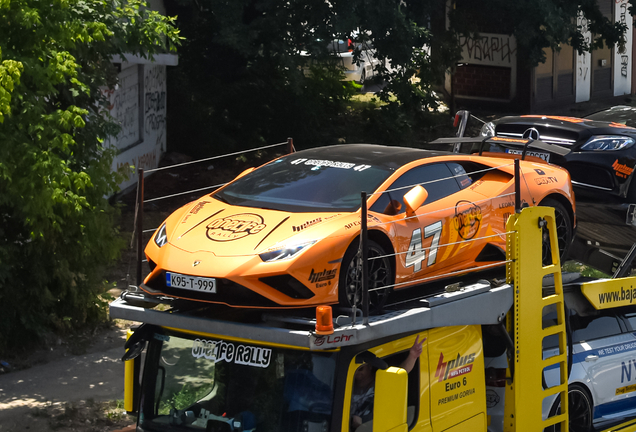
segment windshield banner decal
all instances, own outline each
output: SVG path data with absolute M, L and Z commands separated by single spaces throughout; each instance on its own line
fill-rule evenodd
M 216 363 L 222 361 L 238 364 L 264 368 L 268 368 L 271 358 L 272 350 L 268 348 L 242 345 L 237 345 L 223 341 L 216 341 L 199 339 L 195 339 L 192 348 L 192 357 L 199 358 L 203 357 L 207 359 L 212 360 Z

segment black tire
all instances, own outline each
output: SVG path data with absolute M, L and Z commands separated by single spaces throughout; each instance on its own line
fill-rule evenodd
M 591 432 L 594 430 L 593 425 L 593 404 L 591 396 L 589 392 L 584 386 L 576 384 L 571 384 L 568 390 L 568 399 L 569 431 L 574 432 Z M 559 397 L 551 411 L 550 417 L 561 413 L 561 402 Z M 560 432 L 560 425 L 556 425 L 544 430 L 548 432 Z
M 569 250 L 573 237 L 573 225 L 569 213 L 563 204 L 556 200 L 551 198 L 546 198 L 539 204 L 540 206 L 553 207 L 555 210 L 555 219 L 560 259 L 562 263 L 567 258 Z M 549 230 L 545 227 L 543 230 L 543 246 L 542 250 L 543 264 L 545 265 L 551 263 L 551 251 L 549 239 Z
M 369 309 L 373 312 L 379 312 L 385 303 L 392 288 L 380 288 L 394 284 L 394 277 L 391 262 L 385 250 L 376 242 L 368 240 L 368 249 Z M 338 291 L 339 304 L 345 307 L 353 307 L 354 302 L 358 308 L 362 306 L 361 275 L 362 262 L 358 252 L 358 241 L 354 241 L 346 251 L 340 269 Z M 375 259 L 371 258 L 382 257 Z

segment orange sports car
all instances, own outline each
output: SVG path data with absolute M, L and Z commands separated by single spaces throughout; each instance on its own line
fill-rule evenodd
M 256 169 L 247 170 L 222 188 L 178 209 L 155 232 L 145 250 L 151 270 L 141 287 L 145 293 L 243 307 L 271 308 L 300 307 L 339 303 L 347 307 L 360 302 L 358 254 L 361 219 L 361 191 L 368 192 L 368 240 L 370 302 L 379 307 L 391 291 L 471 271 L 480 266 L 499 263 L 505 258 L 507 218 L 514 210 L 514 155 L 496 154 L 477 156 L 408 148 L 361 144 L 350 144 L 309 149 L 278 158 Z M 560 250 L 563 255 L 571 241 L 575 223 L 574 197 L 568 171 L 532 157 L 520 162 L 522 205 L 544 205 L 555 207 Z

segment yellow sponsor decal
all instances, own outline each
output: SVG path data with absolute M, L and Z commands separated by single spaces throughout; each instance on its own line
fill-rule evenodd
M 613 308 L 621 306 L 626 306 L 636 304 L 636 277 L 629 277 L 625 278 L 602 280 L 582 284 L 581 289 L 583 293 L 590 302 L 597 310 Z
M 616 389 L 616 391 L 615 395 L 619 395 L 629 393 L 636 391 L 636 384 L 633 384 L 631 385 L 619 388 Z

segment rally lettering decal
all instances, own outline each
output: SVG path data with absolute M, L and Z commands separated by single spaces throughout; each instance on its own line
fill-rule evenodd
M 190 217 L 190 216 L 194 214 L 195 215 L 202 209 L 203 209 L 205 205 L 210 203 L 210 201 L 200 201 L 194 206 L 184 218 L 181 223 L 186 223 L 186 222 Z
M 293 165 L 298 165 L 302 164 L 318 168 L 323 167 L 327 167 L 345 169 L 351 169 L 360 172 L 372 167 L 369 165 L 358 165 L 354 163 L 350 163 L 337 161 L 323 160 L 308 159 L 304 158 L 299 158 L 301 159 L 296 159 L 290 162 Z
M 477 233 L 480 227 L 482 219 L 482 212 L 480 207 L 470 201 L 460 200 L 455 207 L 454 225 L 458 234 L 462 239 L 467 240 L 472 239 Z
M 193 357 L 198 358 L 202 357 L 215 362 L 215 363 L 223 361 L 243 365 L 265 368 L 269 366 L 272 355 L 272 350 L 268 348 L 242 345 L 236 345 L 230 342 L 195 339 L 192 348 L 192 353 Z
M 237 240 L 260 232 L 267 227 L 263 219 L 260 215 L 247 213 L 223 217 L 215 219 L 207 225 L 207 236 L 210 240 L 222 242 Z

